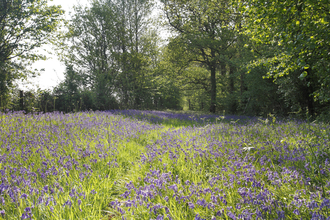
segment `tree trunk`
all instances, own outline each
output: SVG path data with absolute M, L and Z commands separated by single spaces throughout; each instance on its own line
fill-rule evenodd
M 23 92 L 24 91 L 20 90 L 20 110 L 23 110 L 24 108 L 24 97 Z
M 229 88 L 230 100 L 229 111 L 234 114 L 235 113 L 236 113 L 237 106 L 236 99 L 234 95 L 235 89 L 235 78 L 234 74 L 235 68 L 236 67 L 230 66 L 229 75 Z
M 210 67 L 211 73 L 211 100 L 210 111 L 211 113 L 215 113 L 216 109 L 216 70 L 215 65 L 211 65 L 211 69 Z
M 306 77 L 307 84 L 307 88 L 306 88 L 308 92 L 307 95 L 306 99 L 308 108 L 308 112 L 310 116 L 314 116 L 315 111 L 314 106 L 314 101 L 313 96 L 314 90 L 313 86 L 311 73 L 310 69 L 306 69 L 307 73 L 308 73 Z
M 235 90 L 234 83 L 234 68 L 232 67 L 230 67 L 229 76 L 229 93 L 232 95 L 233 94 Z

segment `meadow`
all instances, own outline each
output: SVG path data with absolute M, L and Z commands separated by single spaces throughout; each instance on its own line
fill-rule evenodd
M 102 219 L 153 219 L 194 220 L 208 219 L 330 219 L 330 144 L 330 126 L 326 124 L 294 120 L 280 120 L 273 116 L 266 118 L 254 118 L 223 115 L 210 115 L 188 114 L 156 111 L 116 110 L 112 111 L 81 112 L 69 114 L 55 113 L 25 114 L 21 112 L 0 113 L 0 219 Z

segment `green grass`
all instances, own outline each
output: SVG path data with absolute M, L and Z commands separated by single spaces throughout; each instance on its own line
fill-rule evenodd
M 278 219 L 282 211 L 287 219 L 310 219 L 313 212 L 325 216 L 330 216 L 329 206 L 320 207 L 329 197 L 329 126 L 324 124 L 311 124 L 291 121 L 281 123 L 258 120 L 239 122 L 234 120 L 194 121 L 177 118 L 168 118 L 158 123 L 147 122 L 153 117 L 159 116 L 145 113 L 134 116 L 115 115 L 103 112 L 90 112 L 67 115 L 54 114 L 40 115 L 0 115 L 1 130 L 0 141 L 0 164 L 2 189 L 0 195 L 0 210 L 5 212 L 0 219 L 21 219 L 24 213 L 30 215 L 34 219 L 127 219 L 199 219 L 231 219 L 231 215 L 247 217 L 250 211 L 250 219 L 255 219 L 259 211 L 263 219 Z M 137 200 L 135 207 L 127 205 L 133 200 Z M 121 205 L 110 205 L 115 200 Z M 310 207 L 313 202 L 317 203 L 318 207 Z M 131 184 L 135 187 L 128 189 L 127 184 Z M 68 200 L 71 205 L 65 205 Z M 175 185 L 177 190 L 171 189 Z M 126 192 L 126 198 L 122 196 Z

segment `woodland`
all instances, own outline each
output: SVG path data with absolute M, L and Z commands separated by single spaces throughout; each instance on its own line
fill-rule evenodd
M 48 111 L 71 112 L 90 110 L 129 109 L 146 110 L 189 110 L 213 113 L 260 116 L 272 114 L 285 117 L 311 118 L 329 121 L 330 81 L 330 37 L 329 33 L 330 7 L 328 0 L 289 0 L 285 1 L 241 0 L 90 0 L 88 6 L 76 5 L 69 19 L 64 18 L 65 13 L 61 6 L 50 6 L 48 0 L 0 0 L 0 111 L 50 112 Z M 66 66 L 65 79 L 53 89 L 32 91 L 20 91 L 17 86 L 17 82 L 26 80 L 39 74 L 48 74 L 29 68 L 33 62 L 48 58 L 37 51 L 47 44 L 52 44 L 59 58 Z
M 174 220 L 297 219 L 330 220 L 330 111 L 330 35 L 330 0 L 90 0 L 87 6 L 77 4 L 69 17 L 60 6 L 53 5 L 47 0 L 0 0 L 0 219 L 63 219 L 106 220 L 127 219 Z M 19 83 L 48 72 L 32 68 L 34 62 L 47 59 L 43 51 L 46 45 L 52 45 L 57 56 L 65 66 L 65 79 L 54 88 L 46 90 L 20 90 Z

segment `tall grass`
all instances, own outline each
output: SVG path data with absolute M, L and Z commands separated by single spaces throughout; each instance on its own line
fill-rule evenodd
M 315 124 L 299 121 L 279 121 L 274 117 L 270 120 L 231 116 L 199 115 L 166 112 L 126 110 L 127 111 L 83 112 L 72 114 L 53 113 L 28 115 L 18 112 L 0 114 L 0 218 L 5 219 L 259 219 L 327 219 L 330 215 L 330 203 L 329 126 L 325 124 Z

